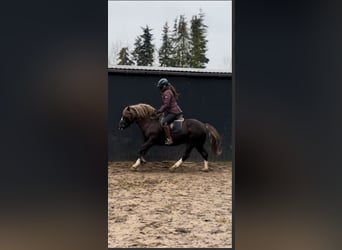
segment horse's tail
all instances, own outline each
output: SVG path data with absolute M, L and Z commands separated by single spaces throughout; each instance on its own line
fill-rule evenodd
M 211 150 L 215 155 L 219 155 L 222 153 L 221 146 L 221 137 L 215 128 L 211 125 L 207 123 L 205 123 L 205 125 L 208 131 L 209 139 L 211 146 Z

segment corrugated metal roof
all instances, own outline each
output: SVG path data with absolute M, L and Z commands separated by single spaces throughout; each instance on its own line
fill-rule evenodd
M 166 74 L 189 75 L 197 75 L 201 76 L 205 75 L 226 76 L 231 76 L 231 72 L 228 72 L 228 70 L 204 69 L 192 68 L 166 67 L 146 66 L 140 66 L 120 65 L 115 65 L 107 68 L 109 72 L 118 73 L 136 73 L 159 74 Z

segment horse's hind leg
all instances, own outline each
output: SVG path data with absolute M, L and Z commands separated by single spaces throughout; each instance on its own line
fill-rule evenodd
M 188 144 L 187 143 L 185 152 L 181 159 L 176 162 L 169 170 L 172 172 L 177 168 L 189 157 L 191 152 L 194 147 L 194 145 L 192 144 Z
M 205 149 L 203 144 L 202 144 L 198 146 L 196 146 L 197 151 L 200 153 L 204 160 L 204 167 L 200 170 L 205 171 L 207 171 L 205 172 L 209 171 L 208 164 L 208 153 Z

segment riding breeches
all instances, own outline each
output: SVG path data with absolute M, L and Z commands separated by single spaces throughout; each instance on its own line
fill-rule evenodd
M 170 124 L 177 118 L 178 114 L 169 113 L 165 115 L 164 116 L 161 120 L 161 125 L 163 126 L 166 122 L 169 125 Z

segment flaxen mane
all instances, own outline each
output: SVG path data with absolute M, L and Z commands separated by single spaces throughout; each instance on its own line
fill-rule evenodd
M 123 111 L 122 115 L 126 117 L 133 118 L 137 119 L 144 118 L 151 116 L 155 111 L 155 108 L 150 105 L 142 103 L 134 105 L 131 105 L 126 107 Z

